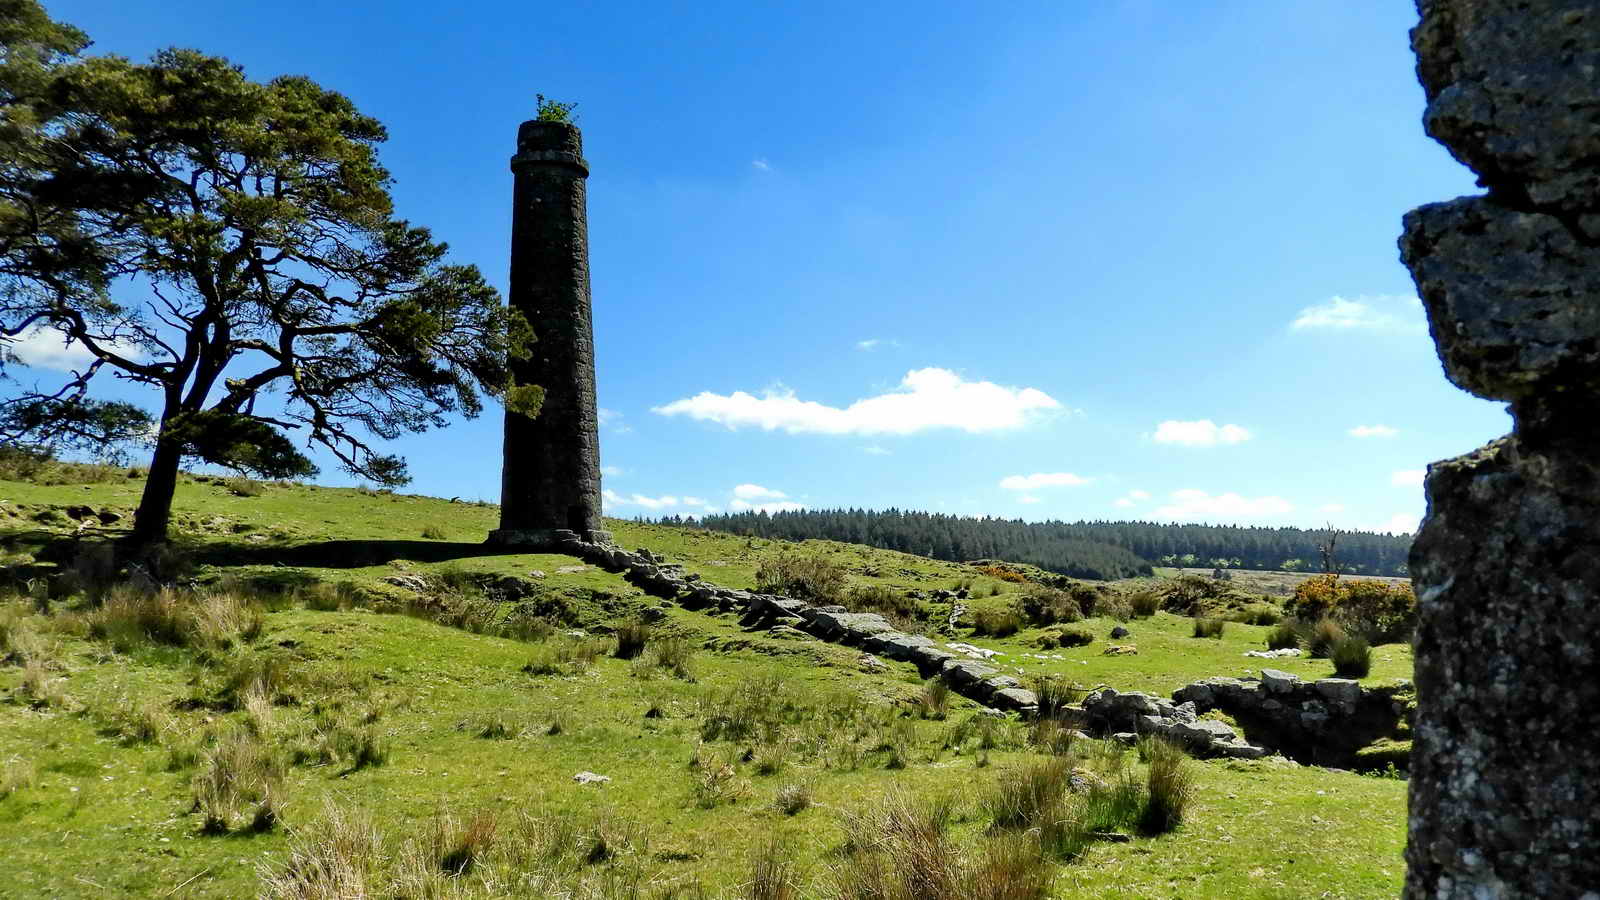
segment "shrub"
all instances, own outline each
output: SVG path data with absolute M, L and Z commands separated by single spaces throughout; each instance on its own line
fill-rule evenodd
M 784 767 L 788 753 L 788 745 L 781 740 L 762 744 L 751 753 L 751 761 L 754 772 L 760 776 L 768 776 L 776 774 Z
M 1149 618 L 1159 611 L 1161 603 L 1161 597 L 1156 591 L 1146 588 L 1135 591 L 1127 597 L 1130 610 L 1133 617 L 1142 618 Z
M 350 609 L 361 604 L 362 599 L 359 587 L 353 582 L 346 581 L 337 583 L 317 582 L 298 589 L 297 594 L 308 610 L 318 611 L 338 611 Z
M 1095 640 L 1093 632 L 1083 626 L 1071 626 L 1073 627 L 1062 628 L 1058 633 L 1057 642 L 1061 648 L 1070 648 L 1089 645 Z
M 802 782 L 791 782 L 779 788 L 774 797 L 774 808 L 785 815 L 792 816 L 797 814 L 810 806 L 812 801 L 810 786 Z
M 980 609 L 972 613 L 974 635 L 1002 638 L 1010 636 L 1019 631 L 1023 625 L 1022 619 L 1015 610 Z
M 647 623 L 640 621 L 625 622 L 617 628 L 615 634 L 616 640 L 615 657 L 622 659 L 632 659 L 641 655 L 650 637 L 651 629 Z
M 794 900 L 800 896 L 801 882 L 788 844 L 775 835 L 762 842 L 752 854 L 750 864 L 751 877 L 744 885 L 740 896 L 746 900 Z
M 1344 678 L 1358 679 L 1364 678 L 1370 673 L 1372 658 L 1371 646 L 1366 639 L 1359 637 L 1347 637 L 1334 643 L 1329 654 L 1337 676 Z
M 1312 658 L 1329 658 L 1334 646 L 1347 638 L 1343 628 L 1330 618 L 1323 618 L 1306 628 L 1304 639 L 1307 651 Z
M 1099 597 L 1095 607 L 1097 615 L 1114 619 L 1120 622 L 1130 621 L 1134 616 L 1132 607 L 1124 597 L 1115 593 L 1107 593 Z
M 233 495 L 243 497 L 258 497 L 266 491 L 261 483 L 246 477 L 232 477 L 223 482 L 223 486 Z
M 881 614 L 895 622 L 916 621 L 922 613 L 920 604 L 906 594 L 881 584 L 865 584 L 851 588 L 843 603 L 851 612 L 873 612 Z
M 948 684 L 937 676 L 926 681 L 917 699 L 919 713 L 924 719 L 942 720 L 946 718 L 948 711 L 950 690 Z
M 426 540 L 436 540 L 441 541 L 449 539 L 447 533 L 441 528 L 434 524 L 429 524 L 422 529 L 421 533 L 421 537 Z
M 497 818 L 489 811 L 480 811 L 464 822 L 447 813 L 436 819 L 427 845 L 428 855 L 442 873 L 454 877 L 468 874 L 493 848 L 499 836 L 499 824 Z
M 283 767 L 275 753 L 250 732 L 240 729 L 225 733 L 204 755 L 203 768 L 194 778 L 194 810 L 203 816 L 202 831 L 209 834 L 222 834 L 233 830 L 247 813 L 252 830 L 269 830 L 276 822 L 276 796 L 281 790 Z
M 264 862 L 258 868 L 263 896 L 269 900 L 329 900 L 367 896 L 367 880 L 382 839 L 370 819 L 359 813 L 342 810 L 329 799 L 321 817 L 305 828 L 297 828 L 290 843 L 288 859 L 281 869 Z
M 1219 639 L 1223 636 L 1225 625 L 1225 620 L 1217 618 L 1196 617 L 1193 623 L 1193 636 L 1197 638 L 1206 638 Z
M 1067 756 L 1071 751 L 1074 735 L 1073 730 L 1058 719 L 1041 715 L 1033 721 L 1029 734 L 1029 743 L 1043 753 L 1058 756 Z
M 539 648 L 532 659 L 522 668 L 523 672 L 537 676 L 564 676 L 581 674 L 589 669 L 606 648 L 606 642 L 596 638 L 568 638 Z
M 1040 584 L 1031 584 L 1017 596 L 1017 610 L 1030 624 L 1046 626 L 1062 622 L 1076 622 L 1082 618 L 1081 607 L 1071 594 L 1059 589 Z
M 785 552 L 761 562 L 755 574 L 758 590 L 824 604 L 838 604 L 845 595 L 847 576 L 843 568 L 822 556 L 808 556 L 792 552 Z
M 663 670 L 684 681 L 694 681 L 692 662 L 696 649 L 690 641 L 684 638 L 676 636 L 657 640 L 652 643 L 648 656 L 654 668 Z
M 1270 626 L 1278 624 L 1283 618 L 1281 611 L 1275 606 L 1263 603 L 1257 603 L 1240 610 L 1227 613 L 1226 620 L 1242 624 L 1261 626 Z
M 1266 636 L 1266 645 L 1271 650 L 1299 648 L 1301 641 L 1299 631 L 1293 622 L 1286 620 L 1278 623 Z
M 1023 573 L 1001 566 L 991 564 L 976 566 L 975 570 L 981 574 L 1006 582 L 1019 584 L 1026 583 L 1028 579 Z
M 1179 746 L 1160 738 L 1147 738 L 1140 744 L 1140 754 L 1148 763 L 1145 795 L 1137 824 L 1141 833 L 1148 835 L 1162 834 L 1174 830 L 1182 821 L 1188 805 L 1193 798 L 1195 790 L 1188 757 Z
M 725 803 L 731 804 L 747 796 L 750 790 L 749 782 L 739 776 L 733 759 L 720 753 L 696 760 L 691 783 L 691 792 L 696 805 L 703 809 L 712 809 Z
M 1073 760 L 1063 757 L 1029 761 L 1001 772 L 993 789 L 983 797 L 983 810 L 999 828 L 1034 828 L 1058 811 L 1069 788 Z
M 1391 583 L 1367 579 L 1338 579 L 1331 575 L 1322 575 L 1307 579 L 1297 586 L 1294 595 L 1285 604 L 1286 614 L 1307 621 L 1330 618 L 1339 623 L 1344 629 L 1376 642 L 1406 641 L 1414 629 L 1416 620 L 1416 599 L 1411 585 L 1405 582 Z
M 1081 701 L 1086 694 L 1083 690 L 1071 684 L 1063 676 L 1043 675 L 1032 680 L 1031 687 L 1037 698 L 1039 716 L 1052 718 L 1061 716 L 1071 706 Z
M 0 802 L 18 792 L 33 786 L 38 776 L 32 763 L 16 758 L 10 758 L 0 768 Z

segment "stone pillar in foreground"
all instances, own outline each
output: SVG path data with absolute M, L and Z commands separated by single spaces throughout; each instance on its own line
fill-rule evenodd
M 587 162 L 582 157 L 581 131 L 569 123 L 531 121 L 521 124 L 511 168 L 515 176 L 509 303 L 529 320 L 536 338 L 531 359 L 512 362 L 515 380 L 544 387 L 543 406 L 535 419 L 508 410 L 505 421 L 500 528 L 490 534 L 490 543 L 545 548 L 556 548 L 568 532 L 585 540 L 608 540 L 601 528 L 601 495 L 586 213 Z
M 1516 423 L 1512 433 L 1464 456 L 1432 465 L 1427 482 L 1429 510 L 1410 555 L 1419 604 L 1416 676 L 1419 703 L 1411 768 L 1407 898 L 1600 898 L 1600 2 L 1541 0 L 1418 0 L 1421 21 L 1411 35 L 1427 100 L 1426 130 L 1479 175 L 1488 193 L 1422 207 L 1407 214 L 1400 250 L 1416 282 L 1445 371 L 1453 383 L 1479 396 L 1508 402 Z

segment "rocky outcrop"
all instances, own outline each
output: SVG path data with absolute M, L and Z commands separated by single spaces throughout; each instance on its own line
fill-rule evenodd
M 1270 754 L 1270 749 L 1251 744 L 1238 735 L 1226 722 L 1199 718 L 1204 711 L 1191 701 L 1174 702 L 1140 692 L 1120 693 L 1113 688 L 1103 687 L 1090 693 L 1083 701 L 1083 724 L 1094 732 L 1117 736 L 1155 735 L 1183 744 L 1197 756 L 1255 759 Z
M 692 608 L 714 607 L 723 612 L 742 612 L 741 624 L 752 627 L 798 631 L 829 641 L 859 648 L 869 654 L 915 664 L 924 677 L 939 677 L 955 692 L 992 708 L 1029 713 L 1038 708 L 1035 694 L 998 669 L 942 649 L 925 636 L 900 632 L 879 614 L 848 612 L 844 607 L 811 604 L 801 600 L 717 586 L 644 548 L 632 553 L 611 543 L 587 541 L 571 530 L 555 531 L 555 548 L 612 571 L 623 573 L 628 580 L 649 594 L 675 600 Z
M 1426 130 L 1477 173 L 1488 194 L 1426 206 L 1407 214 L 1401 252 L 1416 281 L 1446 373 L 1454 383 L 1479 396 L 1511 403 L 1514 433 L 1467 455 L 1431 466 L 1427 484 L 1429 512 L 1412 549 L 1411 567 L 1419 601 L 1416 658 L 1418 712 L 1411 769 L 1407 893 L 1408 897 L 1600 897 L 1600 698 L 1600 409 L 1600 46 L 1600 3 L 1544 0 L 1420 0 L 1421 22 L 1411 34 L 1427 102 Z

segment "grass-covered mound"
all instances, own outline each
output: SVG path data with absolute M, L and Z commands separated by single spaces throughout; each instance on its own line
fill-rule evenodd
M 478 543 L 497 517 L 494 508 L 420 497 L 190 477 L 178 490 L 182 533 L 175 588 L 142 587 L 95 547 L 95 536 L 115 536 L 138 493 L 134 478 L 86 484 L 0 481 L 0 535 L 8 573 L 0 621 L 0 835 L 6 846 L 6 889 L 22 896 L 312 896 L 311 887 L 364 885 L 373 896 L 865 896 L 882 887 L 924 896 L 1296 896 L 1307 883 L 1339 897 L 1393 896 L 1400 884 L 1404 783 L 1277 762 L 1199 763 L 1072 737 L 1064 727 L 992 718 L 901 664 L 863 665 L 860 652 L 793 634 L 743 631 L 732 616 L 685 609 L 644 596 L 622 578 L 557 554 L 492 554 Z M 986 609 L 1017 609 L 1032 586 L 969 567 L 838 543 L 787 544 L 613 521 L 624 544 L 647 547 L 722 585 L 751 588 L 778 555 L 804 553 L 843 569 L 847 594 L 891 599 L 942 640 L 969 640 L 1002 653 L 994 661 L 1020 678 L 1166 692 L 1201 676 L 1249 672 L 1243 650 L 1263 647 L 1268 627 L 1230 623 L 1220 638 L 1194 639 L 1191 620 L 1168 612 L 1126 617 L 1113 601 L 1070 623 L 1025 621 L 1006 638 L 973 636 L 973 619 Z M 1409 676 L 1409 660 L 1398 647 L 1379 647 L 1371 679 Z M 1083 629 L 1089 644 L 1040 649 L 1045 634 Z M 1275 662 L 1310 679 L 1332 673 L 1329 660 Z M 1137 654 L 1102 655 L 1116 627 Z M 1177 816 L 1171 810 L 1180 771 L 1191 786 Z M 611 781 L 579 784 L 583 771 Z

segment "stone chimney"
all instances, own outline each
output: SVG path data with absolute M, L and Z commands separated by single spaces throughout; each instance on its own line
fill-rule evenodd
M 1411 35 L 1426 98 L 1425 129 L 1477 174 L 1486 193 L 1423 206 L 1406 215 L 1400 251 L 1415 280 L 1446 375 L 1464 391 L 1509 404 L 1514 432 L 1466 455 L 1431 465 L 1427 481 L 1428 512 L 1410 554 L 1419 610 L 1415 660 L 1418 709 L 1411 760 L 1407 898 L 1600 898 L 1600 166 L 1600 3 L 1587 0 L 1419 0 L 1420 22 Z
M 505 420 L 500 528 L 490 534 L 490 543 L 553 549 L 570 536 L 602 543 L 600 479 L 586 212 L 586 167 L 580 130 L 569 123 L 529 121 L 519 127 L 516 155 L 511 158 L 514 192 L 509 304 L 528 319 L 536 339 L 530 359 L 512 362 L 517 381 L 539 385 L 545 390 L 542 408 L 535 419 L 508 410 Z

